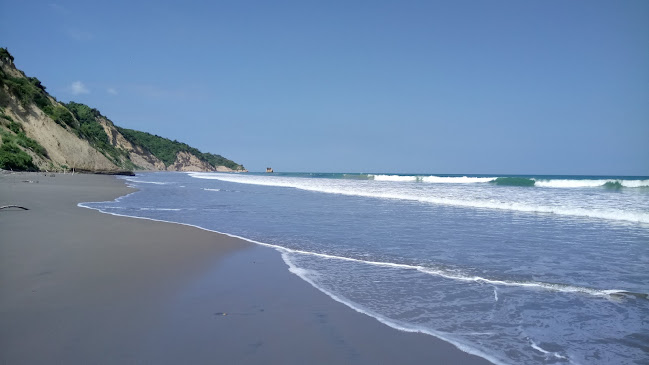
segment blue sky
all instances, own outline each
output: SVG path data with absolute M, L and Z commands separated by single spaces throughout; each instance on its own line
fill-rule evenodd
M 315 171 L 436 173 L 587 174 L 649 175 L 649 1 L 212 1 L 5 1 L 0 4 L 0 45 L 9 49 L 21 70 L 40 79 L 52 95 L 65 102 L 72 100 L 94 106 L 119 126 L 142 130 L 185 142 L 204 151 L 221 154 L 257 171 L 271 165 L 276 171 Z

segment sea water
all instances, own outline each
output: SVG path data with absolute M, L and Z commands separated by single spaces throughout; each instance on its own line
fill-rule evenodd
M 649 177 L 485 176 L 360 174 L 303 174 L 145 173 L 125 179 L 140 190 L 113 202 L 82 204 L 107 213 L 185 223 L 241 237 L 278 248 L 290 270 L 329 296 L 396 329 L 425 333 L 448 341 L 463 350 L 502 364 L 649 364 Z

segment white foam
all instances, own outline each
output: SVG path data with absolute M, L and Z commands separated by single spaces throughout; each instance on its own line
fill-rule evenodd
M 546 355 L 551 355 L 559 359 L 567 360 L 568 358 L 559 354 L 555 352 L 548 351 L 542 348 L 538 345 L 532 341 L 530 340 L 531 347 L 536 350 Z
M 635 187 L 633 188 L 642 187 L 649 187 L 649 180 L 621 180 L 622 185 L 626 187 Z
M 431 176 L 427 176 L 422 178 L 422 182 L 433 183 L 458 184 L 484 183 L 492 181 L 496 178 L 494 177 L 469 177 L 465 176 L 459 177 L 451 177 Z
M 146 181 L 134 179 L 130 179 L 126 178 L 125 180 L 135 183 L 155 184 L 158 185 L 167 185 L 171 183 L 166 182 L 162 182 Z
M 204 188 L 203 188 L 201 189 L 207 191 L 211 191 L 218 192 L 222 190 L 220 189 Z
M 369 178 L 371 178 L 376 181 L 385 181 L 406 182 L 413 182 L 417 181 L 421 178 L 417 176 L 413 176 L 391 175 L 368 175 Z
M 481 357 L 497 365 L 506 364 L 506 362 L 491 355 L 485 353 L 462 340 L 456 338 L 451 334 L 426 328 L 422 326 L 416 326 L 391 319 L 384 316 L 349 300 L 341 296 L 335 294 L 320 286 L 310 277 L 309 272 L 296 266 L 290 259 L 289 254 L 292 250 L 280 249 L 283 259 L 289 268 L 289 271 L 308 283 L 334 300 L 341 303 L 358 312 L 374 318 L 380 322 L 393 328 L 404 332 L 428 334 L 451 344 L 460 350 L 469 354 Z
M 369 178 L 378 181 L 408 182 L 418 182 L 435 183 L 456 184 L 479 183 L 483 183 L 491 181 L 495 179 L 495 177 L 470 177 L 466 176 L 456 177 L 432 176 L 397 175 L 368 175 Z
M 251 176 L 218 174 L 210 173 L 189 173 L 193 178 L 212 179 L 238 183 L 267 186 L 287 187 L 324 193 L 387 199 L 403 200 L 442 205 L 473 208 L 477 208 L 537 213 L 553 214 L 565 216 L 570 216 L 639 223 L 649 223 L 649 212 L 633 211 L 622 209 L 608 208 L 602 209 L 562 206 L 534 205 L 513 201 L 499 201 L 491 199 L 469 198 L 461 199 L 457 198 L 416 194 L 409 190 L 381 189 L 369 189 L 364 186 L 355 186 L 346 181 L 344 185 L 333 180 L 301 178 L 286 178 Z
M 618 295 L 628 293 L 628 291 L 617 289 L 610 289 L 606 290 L 563 284 L 539 282 L 533 281 L 523 281 L 503 280 L 486 278 L 472 275 L 466 275 L 460 272 L 414 265 L 387 262 L 364 260 L 353 258 L 293 249 L 289 249 L 278 246 L 285 252 L 321 257 L 319 258 L 347 261 L 365 264 L 399 269 L 414 270 L 430 275 L 460 281 L 482 283 L 500 286 L 510 286 L 541 289 L 558 292 L 573 293 L 579 293 L 609 299 L 615 299 Z M 494 287 L 494 294 L 497 301 L 497 295 Z
M 565 188 L 585 188 L 602 187 L 607 183 L 619 183 L 624 187 L 638 188 L 639 187 L 649 187 L 649 180 L 634 180 L 612 179 L 595 179 L 591 180 L 585 179 L 576 180 L 570 179 L 553 179 L 547 180 L 539 179 L 535 179 L 535 186 L 540 187 Z

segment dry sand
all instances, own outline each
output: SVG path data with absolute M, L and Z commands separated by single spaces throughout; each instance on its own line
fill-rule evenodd
M 12 209 L 0 210 L 0 364 L 404 364 L 411 363 L 449 364 L 490 364 L 481 358 L 464 353 L 450 344 L 426 335 L 398 331 L 331 299 L 288 271 L 278 252 L 215 233 L 175 224 L 112 216 L 76 206 L 77 202 L 111 200 L 132 191 L 121 181 L 111 176 L 15 174 L 0 176 L 0 205 L 17 204 L 31 209 L 27 211 Z

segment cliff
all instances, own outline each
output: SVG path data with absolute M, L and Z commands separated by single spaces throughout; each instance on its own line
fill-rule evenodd
M 135 170 L 196 171 L 246 171 L 243 166 L 221 156 L 202 152 L 186 144 L 143 132 L 117 127 L 97 110 L 82 104 L 71 102 L 67 104 L 61 103 L 47 93 L 45 88 L 37 78 L 27 76 L 15 67 L 13 58 L 4 48 L 0 48 L 0 168 L 18 170 L 39 170 L 52 171 L 71 170 L 104 173 L 124 173 Z

